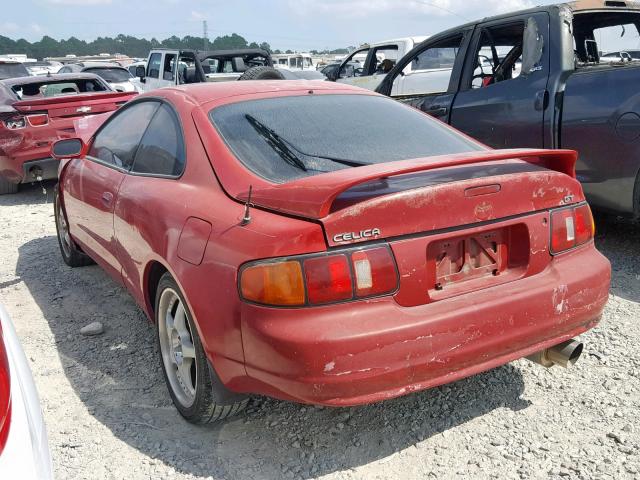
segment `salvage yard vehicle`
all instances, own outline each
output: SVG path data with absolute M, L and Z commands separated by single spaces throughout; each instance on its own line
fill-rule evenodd
M 130 293 L 156 326 L 161 364 L 174 405 L 190 422 L 205 423 L 233 415 L 247 404 L 246 394 L 261 394 L 304 403 L 343 406 L 374 402 L 450 382 L 540 352 L 535 359 L 544 365 L 574 363 L 583 346 L 571 339 L 597 324 L 609 295 L 610 264 L 593 246 L 593 218 L 574 174 L 575 151 L 492 150 L 418 111 L 365 89 L 323 81 L 266 81 L 192 85 L 145 93 L 112 115 L 85 144 L 80 138 L 57 141 L 51 153 L 62 162 L 54 209 L 61 255 L 72 268 L 95 261 Z
M 640 3 L 621 1 L 581 0 L 573 3 L 545 6 L 485 19 L 448 30 L 428 39 L 402 58 L 376 90 L 418 108 L 434 116 L 494 148 L 528 147 L 565 148 L 579 151 L 577 175 L 591 204 L 596 208 L 640 218 L 640 95 L 637 88 L 640 77 L 640 64 L 629 53 L 623 62 L 600 58 L 599 51 L 623 52 L 636 50 L 640 23 Z M 431 82 L 421 81 L 421 90 L 403 91 L 407 70 L 426 59 L 451 58 L 445 83 L 440 77 Z
M 51 458 L 48 443 L 48 439 L 37 392 L 30 367 L 11 320 L 5 309 L 0 304 L 0 475 L 3 479 L 16 478 L 27 480 L 48 480 L 53 478 Z
M 26 67 L 22 63 L 15 61 L 4 60 L 0 60 L 0 80 L 1 80 L 19 77 L 26 77 L 30 76 L 30 74 Z
M 389 71 L 394 67 L 397 61 L 418 44 L 424 41 L 428 37 L 423 36 L 390 40 L 365 46 L 356 50 L 345 58 L 338 69 L 329 72 L 327 76 L 329 80 L 369 89 L 375 90 Z M 408 79 L 412 77 L 413 72 L 404 72 Z M 409 79 L 407 83 L 412 83 Z
M 280 80 L 284 78 L 282 74 L 274 68 L 270 54 L 266 50 L 258 49 L 223 50 L 212 51 L 156 49 L 150 52 L 145 67 L 140 66 L 136 67 L 136 74 L 143 86 L 145 92 L 164 87 L 205 82 L 222 82 L 240 80 Z
M 31 77 L 24 77 L 0 81 L 0 194 L 16 193 L 20 183 L 57 178 L 58 161 L 50 156 L 51 144 L 59 139 L 75 137 L 74 120 L 92 115 L 114 111 L 136 94 L 114 92 L 109 85 L 98 76 L 86 73 Z
M 65 65 L 57 72 L 61 74 L 66 73 L 78 73 L 82 72 L 95 74 L 99 76 L 108 83 L 115 91 L 124 92 L 133 92 L 140 93 L 142 90 L 137 81 L 127 68 L 115 63 L 99 62 L 83 62 L 81 63 Z

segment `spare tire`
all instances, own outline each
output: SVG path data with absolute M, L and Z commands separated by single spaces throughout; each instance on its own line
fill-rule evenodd
M 239 81 L 246 80 L 284 80 L 285 78 L 281 72 L 276 69 L 272 67 L 266 66 L 257 66 L 249 69 L 242 74 L 238 79 Z

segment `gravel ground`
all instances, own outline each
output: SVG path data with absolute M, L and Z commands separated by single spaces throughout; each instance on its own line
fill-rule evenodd
M 270 479 L 293 478 L 361 479 L 488 478 L 640 478 L 640 300 L 640 227 L 600 217 L 597 245 L 613 263 L 612 294 L 601 326 L 583 336 L 587 352 L 573 370 L 546 369 L 522 360 L 453 384 L 371 406 L 343 409 L 316 408 L 268 399 L 256 399 L 246 413 L 214 427 L 195 427 L 183 421 L 171 404 L 157 360 L 153 329 L 129 296 L 96 266 L 72 270 L 64 265 L 58 252 L 51 201 L 51 183 L 45 196 L 40 187 L 27 187 L 16 195 L 0 197 L 0 300 L 11 314 L 33 370 L 47 425 L 57 479 L 134 479 L 161 478 Z M 80 336 L 80 328 L 94 321 L 104 322 L 105 334 L 95 337 Z

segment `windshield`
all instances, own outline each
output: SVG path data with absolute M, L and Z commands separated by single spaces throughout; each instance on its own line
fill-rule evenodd
M 210 113 L 211 120 L 238 159 L 254 173 L 274 183 L 281 183 L 308 176 L 350 167 L 423 157 L 480 150 L 481 146 L 464 137 L 423 113 L 388 98 L 370 95 L 305 95 L 240 102 L 215 108 Z
M 100 67 L 96 68 L 90 68 L 83 71 L 101 76 L 106 82 L 115 83 L 128 82 L 132 77 L 131 73 L 127 70 L 123 68 L 109 68 Z
M 29 76 L 29 72 L 23 64 L 19 63 L 0 63 L 0 79 L 6 79 L 20 77 L 24 77 Z

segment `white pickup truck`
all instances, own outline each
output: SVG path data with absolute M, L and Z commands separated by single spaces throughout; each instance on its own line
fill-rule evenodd
M 357 86 L 371 90 L 375 90 L 389 71 L 395 66 L 396 62 L 417 45 L 429 37 L 423 36 L 417 36 L 386 41 L 364 46 L 353 52 L 344 59 L 339 67 L 328 76 L 329 80 Z M 413 81 L 412 77 L 414 73 L 410 68 L 405 74 L 405 80 L 406 88 L 411 88 Z
M 273 68 L 272 60 L 268 51 L 258 49 L 203 51 L 182 49 L 155 49 L 150 51 L 147 61 L 146 66 L 140 65 L 136 67 L 135 74 L 139 78 L 144 92 L 168 86 L 207 82 L 213 82 L 243 80 L 280 80 L 284 78 L 280 72 Z

